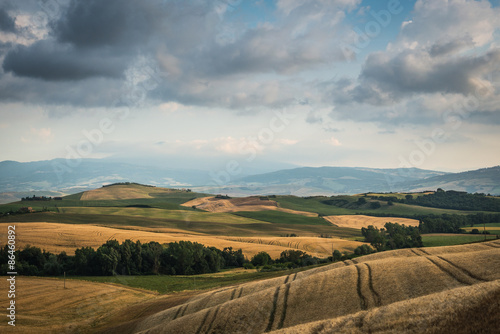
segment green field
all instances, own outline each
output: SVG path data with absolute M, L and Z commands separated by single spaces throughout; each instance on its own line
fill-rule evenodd
M 422 235 L 422 240 L 425 248 L 426 247 L 446 246 L 455 245 L 476 242 L 485 241 L 485 235 L 477 235 L 463 234 L 465 235 L 457 234 L 452 234 L 444 235 L 446 234 L 438 235 L 426 235 Z M 486 239 L 489 240 L 496 239 L 496 235 L 486 235 Z
M 331 224 L 323 219 L 319 217 L 310 217 L 278 211 L 273 211 L 270 210 L 266 211 L 242 211 L 234 213 L 236 215 L 248 218 L 264 221 L 276 224 L 297 225 L 324 225 L 331 226 Z
M 395 215 L 400 215 L 406 217 L 416 215 L 445 214 L 471 214 L 476 212 L 468 211 L 463 211 L 425 207 L 410 205 L 399 203 L 395 203 L 391 206 L 387 205 L 388 202 L 371 200 L 366 198 L 368 203 L 359 206 L 355 203 L 360 196 L 337 196 L 333 197 L 334 200 L 343 201 L 346 203 L 338 206 L 325 204 L 321 202 L 332 198 L 324 196 L 319 196 L 304 198 L 293 196 L 277 196 L 276 200 L 281 207 L 290 209 L 317 213 L 321 215 L 328 215 L 371 214 L 382 215 L 380 214 Z M 379 202 L 382 206 L 377 209 L 370 209 L 370 202 Z
M 139 288 L 154 291 L 165 294 L 189 290 L 205 290 L 259 280 L 283 276 L 313 268 L 321 265 L 315 265 L 306 267 L 289 270 L 266 272 L 258 272 L 254 270 L 226 270 L 220 273 L 185 276 L 150 275 L 134 276 L 126 276 L 122 275 L 114 276 L 85 276 L 69 277 L 69 279 L 82 280 L 105 283 L 115 283 L 135 288 Z
M 188 232 L 192 232 L 203 233 L 213 235 L 246 237 L 244 236 L 274 236 L 278 237 L 287 234 L 295 233 L 300 236 L 316 236 L 322 234 L 326 234 L 343 238 L 353 238 L 360 237 L 361 233 L 359 229 L 343 228 L 325 224 L 321 225 L 303 225 L 270 223 L 237 216 L 233 216 L 232 219 L 246 219 L 249 223 L 243 223 L 239 222 L 235 223 L 222 222 L 179 220 L 160 218 L 152 218 L 137 216 L 108 215 L 98 214 L 90 214 L 43 212 L 38 213 L 24 214 L 0 217 L 0 223 L 16 222 L 20 223 L 27 222 L 42 222 L 72 224 L 91 224 L 118 228 L 131 226 L 149 228 L 172 228 L 184 230 Z
M 469 233 L 470 233 L 472 229 L 478 229 L 480 233 L 482 233 L 485 227 L 487 232 L 494 235 L 500 235 L 500 223 L 489 223 L 487 224 L 477 224 L 472 227 L 467 227 L 461 228 L 464 230 Z
M 190 222 L 212 222 L 234 224 L 243 224 L 262 223 L 259 221 L 245 218 L 227 213 L 220 213 L 197 211 L 175 210 L 171 210 L 152 208 L 111 207 L 70 207 L 66 208 L 61 208 L 59 212 L 66 214 L 91 214 L 108 215 L 131 216 L 136 216 L 148 218 L 157 218 Z

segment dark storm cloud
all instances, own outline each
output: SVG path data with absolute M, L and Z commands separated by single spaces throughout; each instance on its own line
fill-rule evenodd
M 417 94 L 431 94 L 435 93 L 468 95 L 476 93 L 482 86 L 481 80 L 487 79 L 489 74 L 500 61 L 500 49 L 495 49 L 482 56 L 461 56 L 450 58 L 433 57 L 428 50 L 407 50 L 391 57 L 382 52 L 369 55 L 357 80 L 343 79 L 336 81 L 329 86 L 333 98 L 338 104 L 365 103 L 373 105 L 384 105 L 393 103 Z M 434 48 L 435 53 L 439 53 L 436 48 Z
M 5 72 L 12 72 L 18 76 L 42 79 L 50 81 L 56 80 L 79 80 L 94 77 L 104 77 L 117 78 L 121 76 L 126 66 L 126 62 L 121 58 L 115 55 L 109 55 L 104 52 L 93 52 L 95 51 L 84 52 L 76 50 L 71 45 L 60 45 L 47 40 L 43 40 L 35 43 L 28 47 L 19 45 L 8 53 L 4 59 L 3 68 Z
M 0 31 L 9 32 L 16 32 L 16 28 L 15 21 L 12 17 L 11 18 L 5 9 L 6 8 L 0 8 Z
M 478 87 L 476 80 L 487 74 L 500 60 L 500 50 L 494 50 L 485 55 L 476 57 L 459 57 L 442 61 L 429 56 L 427 52 L 412 51 L 401 53 L 391 59 L 387 59 L 376 54 L 368 57 L 361 75 L 361 81 L 376 85 L 385 91 L 392 92 L 395 99 L 408 93 L 432 93 L 436 92 L 447 93 L 457 93 L 465 95 L 474 93 Z
M 161 7 L 156 9 L 153 5 L 154 1 L 92 0 L 81 1 L 72 0 L 59 20 L 52 23 L 52 29 L 59 42 L 70 43 L 78 47 L 124 46 L 128 45 L 132 47 L 139 43 L 146 43 L 149 36 L 153 35 L 154 31 L 159 28 L 160 19 L 164 14 Z

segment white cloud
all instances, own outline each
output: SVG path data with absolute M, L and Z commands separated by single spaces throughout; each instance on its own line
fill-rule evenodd
M 339 147 L 337 146 L 342 146 L 341 142 L 336 138 L 332 136 L 333 137 L 331 137 L 327 139 L 322 141 L 324 143 L 332 146 Z

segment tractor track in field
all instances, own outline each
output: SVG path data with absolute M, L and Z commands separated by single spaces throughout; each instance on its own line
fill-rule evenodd
M 375 302 L 375 306 L 377 306 L 377 307 L 382 305 L 380 296 L 375 290 L 373 284 L 373 278 L 372 269 L 368 263 L 364 263 L 366 266 L 368 270 L 368 285 L 371 292 L 373 296 L 373 298 Z
M 362 285 L 361 270 L 360 266 L 356 265 L 355 266 L 355 267 L 357 271 L 357 293 L 360 300 L 360 306 L 361 310 L 367 310 L 368 306 L 366 297 L 363 295 L 362 290 Z
M 448 263 L 452 266 L 456 268 L 466 275 L 476 280 L 483 282 L 488 282 L 488 280 L 482 278 L 474 274 L 468 270 L 452 262 L 451 261 L 440 256 L 437 257 Z
M 215 310 L 211 309 L 207 310 L 207 311 L 196 332 L 196 334 L 206 333 L 210 332 L 216 319 L 218 313 L 221 307 L 220 305 L 215 308 Z M 208 318 L 211 313 L 213 313 L 212 317 L 205 331 L 201 331 L 207 322 Z
M 461 278 L 450 270 L 448 269 L 437 261 L 430 258 L 431 257 L 425 256 L 425 258 L 435 265 L 437 267 L 443 272 L 445 273 L 452 278 L 462 284 L 467 285 L 471 285 L 473 284 Z
M 288 302 L 288 297 L 291 284 L 292 283 L 289 283 L 285 285 L 285 288 L 283 300 L 283 309 L 277 329 L 279 329 L 283 328 L 284 322 L 286 317 Z
M 266 328 L 265 332 L 269 332 L 272 330 L 272 326 L 274 322 L 277 305 L 279 294 L 280 287 L 277 287 L 275 291 L 273 299 L 273 303 L 271 311 L 269 318 L 268 324 Z

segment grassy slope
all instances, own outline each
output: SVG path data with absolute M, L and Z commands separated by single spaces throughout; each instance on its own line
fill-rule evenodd
M 359 207 L 355 203 L 359 196 L 339 196 L 338 199 L 344 199 L 351 203 L 341 207 L 321 203 L 321 201 L 328 200 L 328 197 L 321 197 L 303 198 L 292 196 L 277 196 L 276 201 L 284 208 L 313 212 L 323 215 L 337 215 L 360 214 L 387 214 L 409 216 L 407 215 L 426 214 L 469 214 L 475 212 L 423 207 L 397 203 L 389 207 L 386 202 L 380 201 L 381 208 L 377 209 L 370 209 L 369 204 L 373 200 L 367 199 L 368 203 Z
M 283 329 L 283 333 L 318 333 L 322 330 L 315 326 L 294 331 L 292 327 L 317 321 L 326 321 L 338 324 L 337 320 L 352 316 L 359 320 L 348 324 L 344 331 L 356 333 L 368 332 L 369 328 L 363 323 L 376 323 L 380 326 L 399 319 L 398 333 L 419 328 L 439 333 L 446 329 L 438 319 L 447 319 L 446 324 L 450 325 L 463 318 L 461 307 L 477 304 L 478 308 L 467 316 L 473 318 L 477 311 L 491 318 L 483 319 L 490 330 L 496 328 L 500 306 L 497 299 L 500 294 L 500 246 L 498 242 L 489 246 L 481 244 L 435 248 L 429 254 L 416 250 L 401 250 L 385 253 L 383 257 L 364 257 L 344 263 L 340 262 L 294 274 L 217 290 L 201 294 L 181 305 L 165 309 L 132 323 L 123 333 L 143 331 L 181 332 L 185 333 L 236 332 L 260 333 L 274 330 Z M 395 319 L 388 310 L 403 310 L 411 304 L 411 318 L 405 318 L 404 311 Z M 436 300 L 434 307 L 428 307 L 431 300 Z M 487 295 L 496 297 L 486 301 Z M 343 329 L 340 325 L 335 332 Z M 382 331 L 384 327 L 375 327 Z
M 318 217 L 308 217 L 300 215 L 277 211 L 240 211 L 233 214 L 235 215 L 278 224 L 305 225 L 325 225 L 329 226 L 331 224 L 323 219 Z
M 163 294 L 178 292 L 189 290 L 206 290 L 266 279 L 285 276 L 310 269 L 318 266 L 306 267 L 282 271 L 266 272 L 259 272 L 254 269 L 245 270 L 241 269 L 226 270 L 220 273 L 185 276 L 148 275 L 140 276 L 89 276 L 71 277 L 71 279 L 105 283 L 114 283 L 136 288 L 149 290 Z
M 439 235 L 431 234 L 422 234 L 422 239 L 424 247 L 447 246 L 464 244 L 468 243 L 481 241 L 485 240 L 484 235 L 477 235 L 463 234 L 465 235 L 457 234 L 437 234 Z M 496 239 L 496 235 L 486 235 L 486 240 L 491 240 Z

